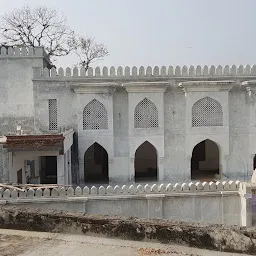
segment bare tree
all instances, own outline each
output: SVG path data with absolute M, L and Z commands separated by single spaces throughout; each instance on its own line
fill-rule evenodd
M 91 37 L 75 36 L 69 41 L 70 48 L 72 48 L 75 53 L 79 58 L 80 60 L 79 64 L 80 66 L 85 68 L 87 71 L 90 65 L 90 64 L 102 59 L 103 58 L 109 55 L 109 53 L 105 45 L 96 43 L 94 38 Z
M 2 16 L 1 19 L 0 29 L 2 33 L 0 36 L 2 45 L 15 46 L 44 46 L 50 60 L 54 56 L 64 56 L 70 53 L 71 50 L 69 42 L 71 37 L 72 38 L 74 34 L 69 28 L 66 24 L 66 18 L 58 16 L 58 10 L 51 9 L 47 7 L 37 7 L 33 9 L 27 6 L 20 9 L 16 9 Z

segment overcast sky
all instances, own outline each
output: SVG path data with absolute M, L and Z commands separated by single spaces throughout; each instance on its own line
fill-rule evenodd
M 98 42 L 104 43 L 108 48 L 110 55 L 100 62 L 98 66 L 131 66 L 180 65 L 243 64 L 256 64 L 256 0 L 39 0 L 0 0 L 1 5 L 0 14 L 21 7 L 25 4 L 33 6 L 44 5 L 57 9 L 67 17 L 70 25 L 78 33 L 94 36 Z M 72 66 L 75 61 L 72 57 L 66 57 L 58 60 L 58 66 Z

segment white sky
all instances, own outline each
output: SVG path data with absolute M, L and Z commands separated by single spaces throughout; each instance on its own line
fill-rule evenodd
M 131 66 L 180 65 L 243 64 L 256 64 L 256 0 L 72 0 L 0 0 L 1 7 L 0 16 L 11 9 L 22 7 L 25 3 L 32 6 L 45 5 L 57 9 L 67 17 L 70 25 L 75 31 L 81 34 L 87 34 L 95 37 L 97 41 L 105 44 L 111 54 L 97 65 L 102 66 Z M 57 66 L 71 66 L 77 61 L 71 56 L 58 59 Z

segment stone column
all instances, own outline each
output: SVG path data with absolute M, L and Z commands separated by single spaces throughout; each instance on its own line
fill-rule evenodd
M 148 206 L 148 218 L 163 218 L 163 208 L 162 201 L 164 197 L 165 196 L 160 194 L 158 195 L 146 195 Z
M 158 181 L 160 182 L 164 180 L 164 157 L 158 157 Z
M 65 185 L 69 184 L 69 174 L 68 170 L 69 172 L 68 167 L 69 169 L 68 164 L 68 150 L 64 155 L 64 160 L 65 170 L 64 168 L 65 172 Z
M 65 160 L 64 162 L 65 158 L 64 155 L 60 155 L 58 156 L 57 157 L 57 184 L 64 185 L 65 183 Z
M 130 166 L 129 171 L 130 169 L 129 173 L 129 177 L 128 177 L 130 182 L 135 182 L 135 170 L 134 163 L 135 159 L 131 157 L 130 160 L 130 164 L 129 162 Z
M 79 180 L 80 178 L 79 183 L 83 183 L 81 184 L 85 183 L 84 170 L 84 159 L 79 159 Z
M 35 166 L 35 176 L 40 176 L 40 163 L 41 157 L 40 156 L 36 156 L 35 158 L 34 156 Z
M 73 180 L 72 182 L 72 177 L 71 162 L 71 149 L 69 149 L 68 152 L 68 184 L 71 184 L 72 186 Z
M 0 154 L 2 154 L 2 164 L 0 161 L 0 167 L 2 170 L 2 182 L 9 182 L 10 180 L 10 173 L 8 172 L 12 172 L 12 153 L 8 153 L 7 149 L 2 148 L 2 153 L 0 150 Z M 1 161 L 1 156 L 0 159 Z
M 179 181 L 186 182 L 190 182 L 191 180 L 191 160 L 192 156 L 190 155 L 185 155 L 184 158 L 184 165 L 183 163 L 184 168 L 183 168 L 182 172 L 178 173 L 176 177 L 177 177 Z
M 254 164 L 254 158 L 255 154 L 250 154 L 248 158 L 247 171 L 247 180 L 250 181 L 254 172 L 253 166 Z
M 67 157 L 65 152 L 64 155 L 64 185 L 68 184 L 67 183 L 67 171 L 66 173 L 67 167 Z
M 110 183 L 114 183 L 116 181 L 115 179 L 114 164 L 114 158 L 110 157 L 108 159 L 108 173 L 109 181 Z
M 240 189 L 241 207 L 241 226 L 252 226 L 252 207 L 251 203 L 252 197 L 252 193 L 251 186 L 250 186 L 245 183 L 241 183 L 243 184 L 240 184 Z
M 223 150 L 220 146 L 219 148 L 219 168 L 220 178 L 223 179 L 228 178 L 226 177 L 231 178 L 233 177 L 228 177 L 231 175 L 228 173 L 227 162 L 229 156 L 224 154 Z

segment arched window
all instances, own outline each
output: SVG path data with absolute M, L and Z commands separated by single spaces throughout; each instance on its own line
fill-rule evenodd
M 83 112 L 83 130 L 95 130 L 108 129 L 108 118 L 107 111 L 105 107 L 102 103 L 95 99 L 94 99 L 86 105 Z
M 223 126 L 223 113 L 221 104 L 217 101 L 209 97 L 205 97 L 195 102 L 192 108 L 192 127 L 215 126 Z
M 137 106 L 135 107 L 134 116 L 134 128 L 153 128 L 158 127 L 158 112 L 157 108 L 153 102 L 146 98 L 143 99 L 143 100 L 139 102 Z

